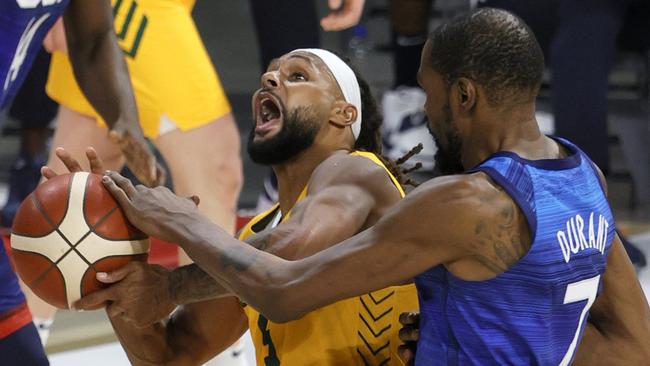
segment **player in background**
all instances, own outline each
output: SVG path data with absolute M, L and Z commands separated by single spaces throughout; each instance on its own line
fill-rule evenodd
M 230 105 L 191 16 L 194 0 L 174 0 L 159 2 L 125 0 L 113 1 L 114 27 L 120 47 L 124 54 L 134 88 L 140 123 L 146 137 L 152 141 L 167 162 L 175 191 L 179 195 L 197 194 L 203 198 L 202 212 L 217 224 L 234 231 L 236 204 L 242 181 L 242 170 L 240 154 L 240 138 Z M 121 170 L 125 160 L 118 146 L 107 137 L 105 121 L 83 95 L 74 78 L 64 37 L 65 21 L 59 21 L 50 32 L 47 43 L 53 52 L 47 89 L 49 96 L 60 104 L 48 167 L 58 169 L 62 167 L 54 154 L 55 148 L 62 147 L 79 161 L 86 162 L 82 157 L 86 146 L 93 146 L 107 169 Z M 35 298 L 29 296 L 29 303 L 34 313 L 41 317 L 52 319 L 54 309 Z M 191 262 L 180 250 L 179 263 L 186 264 Z M 235 350 L 229 354 L 241 355 L 241 350 Z
M 163 171 L 157 168 L 155 159 L 144 139 L 139 123 L 132 90 L 122 53 L 118 46 L 112 27 L 112 15 L 109 1 L 61 0 L 52 1 L 38 0 L 7 0 L 0 3 L 0 108 L 4 108 L 17 92 L 43 42 L 44 37 L 59 16 L 63 15 L 70 25 L 66 34 L 75 74 L 84 92 L 109 125 L 112 137 L 126 154 L 129 165 L 141 181 L 149 185 L 157 185 L 164 177 Z M 31 320 L 31 315 L 25 304 L 25 299 L 18 285 L 17 279 L 11 268 L 4 245 L 0 249 L 0 350 L 3 365 L 47 365 L 47 360 L 38 335 Z

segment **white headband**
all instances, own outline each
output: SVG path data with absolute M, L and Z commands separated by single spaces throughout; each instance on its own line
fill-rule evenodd
M 355 141 L 359 136 L 361 128 L 362 114 L 360 88 L 355 75 L 353 71 L 345 62 L 332 52 L 323 49 L 311 48 L 306 49 L 297 49 L 290 52 L 306 52 L 314 54 L 323 61 L 332 73 L 340 88 L 346 101 L 356 107 L 357 111 L 357 115 L 355 120 L 351 126 Z

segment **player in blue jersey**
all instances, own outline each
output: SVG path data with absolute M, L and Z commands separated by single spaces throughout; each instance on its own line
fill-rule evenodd
M 109 173 L 104 182 L 124 208 L 130 221 L 147 233 L 181 245 L 202 269 L 223 286 L 222 293 L 231 292 L 274 322 L 289 321 L 327 303 L 416 278 L 421 312 L 416 365 L 566 365 L 571 363 L 640 365 L 650 360 L 650 310 L 630 262 L 614 230 L 615 224 L 607 201 L 605 182 L 589 158 L 569 141 L 542 135 L 535 119 L 535 102 L 544 69 L 543 54 L 529 27 L 509 12 L 486 8 L 456 19 L 433 32 L 423 50 L 418 79 L 427 95 L 426 109 L 432 133 L 438 142 L 437 165 L 447 176 L 430 180 L 413 191 L 369 229 L 333 247 L 297 261 L 286 261 L 240 242 L 199 214 L 193 202 L 160 188 L 134 187 L 117 173 Z
M 6 106 L 20 87 L 49 30 L 62 14 L 67 24 L 66 34 L 75 75 L 86 96 L 107 122 L 112 131 L 111 136 L 120 146 L 132 169 L 139 179 L 149 185 L 154 185 L 160 181 L 161 172 L 157 171 L 155 158 L 144 139 L 138 120 L 133 94 L 126 67 L 113 30 L 113 20 L 110 1 L 56 0 L 2 0 L 0 4 L 0 83 L 0 110 Z
M 134 99 L 126 67 L 114 34 L 110 1 L 68 0 L 1 0 L 0 5 L 0 109 L 4 108 L 16 93 L 26 76 L 47 32 L 62 13 L 68 25 L 66 35 L 76 76 L 87 97 L 110 125 L 113 139 L 117 141 L 128 160 L 129 165 L 143 182 L 154 185 L 162 179 L 162 171 L 156 167 L 156 161 L 144 139 L 138 121 Z M 0 363 L 4 365 L 46 365 L 47 360 L 16 277 L 12 270 L 4 245 L 0 245 Z

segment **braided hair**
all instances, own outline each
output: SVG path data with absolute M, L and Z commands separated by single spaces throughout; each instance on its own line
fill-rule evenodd
M 418 144 L 403 156 L 395 161 L 389 159 L 382 155 L 381 127 L 383 122 L 383 118 L 379 110 L 375 99 L 368 84 L 346 58 L 341 57 L 353 70 L 360 88 L 362 107 L 362 117 L 360 133 L 354 145 L 355 150 L 370 152 L 378 156 L 402 186 L 408 185 L 417 186 L 417 183 L 410 179 L 407 175 L 412 172 L 421 168 L 422 164 L 419 162 L 409 169 L 403 169 L 401 166 L 413 156 L 419 153 L 423 148 L 422 144 Z

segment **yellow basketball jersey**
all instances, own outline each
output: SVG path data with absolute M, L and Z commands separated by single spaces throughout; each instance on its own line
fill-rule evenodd
M 403 365 L 397 354 L 397 348 L 400 344 L 398 334 L 400 327 L 399 314 L 405 311 L 414 311 L 418 309 L 418 301 L 415 286 L 411 285 L 390 287 L 357 297 L 343 300 L 308 313 L 300 319 L 280 324 L 271 322 L 248 305 L 244 309 L 248 317 L 250 331 L 256 352 L 257 366 L 289 365 Z M 280 206 L 277 205 L 253 218 L 241 231 L 240 240 L 261 231 L 272 219 Z M 395 178 L 376 155 L 365 152 L 353 152 L 352 154 L 366 157 L 385 169 L 403 197 L 405 193 Z M 298 200 L 307 196 L 306 186 Z M 288 212 L 281 220 L 286 220 L 292 212 Z
M 124 54 L 135 96 L 140 123 L 145 136 L 154 139 L 162 133 L 175 127 L 182 131 L 186 131 L 203 126 L 231 112 L 231 107 L 190 13 L 196 0 L 111 0 L 113 10 L 115 31 L 119 45 Z M 58 103 L 79 113 L 95 118 L 101 126 L 106 124 L 84 96 L 74 77 L 72 66 L 66 54 L 61 52 L 53 52 L 46 90 L 49 96 Z

